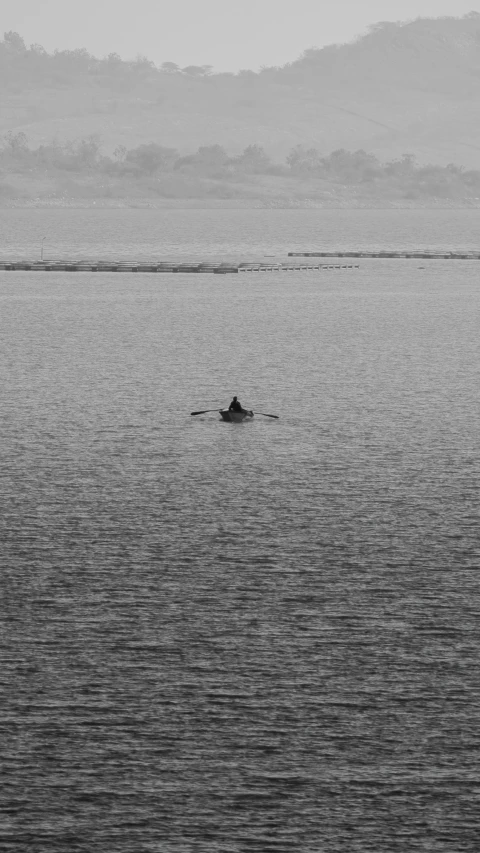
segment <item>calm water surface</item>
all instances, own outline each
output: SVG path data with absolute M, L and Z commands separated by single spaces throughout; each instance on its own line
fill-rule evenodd
M 283 254 L 289 251 L 395 249 L 480 250 L 480 210 L 161 210 L 94 210 L 38 210 L 0 210 L 0 258 L 38 258 L 44 237 L 44 258 L 126 258 L 136 260 L 146 258 L 176 256 L 246 255 Z
M 480 264 L 467 262 L 365 261 L 358 270 L 228 276 L 0 273 L 1 626 L 0 842 L 5 853 L 189 853 L 433 851 L 456 853 L 480 850 L 478 724 L 480 710 L 479 635 L 479 532 Z M 315 236 L 338 246 L 476 247 L 477 212 L 402 212 L 240 211 L 2 211 L 3 255 L 38 254 L 38 237 L 55 233 L 57 255 L 99 257 L 247 253 L 270 254 L 311 247 Z M 215 413 L 192 418 L 189 411 L 227 404 L 233 393 L 254 410 L 281 415 L 280 421 L 258 416 L 249 424 L 224 425 Z

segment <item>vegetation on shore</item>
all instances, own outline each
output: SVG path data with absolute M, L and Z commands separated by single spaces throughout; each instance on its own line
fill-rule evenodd
M 111 156 L 103 153 L 99 139 L 94 136 L 66 143 L 57 142 L 30 148 L 26 135 L 21 132 L 5 134 L 0 152 L 0 200 L 27 199 L 234 199 L 269 199 L 327 202 L 348 198 L 372 203 L 391 200 L 425 203 L 434 199 L 477 202 L 480 196 L 480 171 L 455 166 L 419 165 L 412 154 L 383 163 L 374 155 L 361 150 L 350 152 L 341 148 L 323 157 L 317 149 L 296 145 L 282 162 L 273 160 L 260 145 L 248 145 L 241 154 L 231 155 L 220 145 L 200 146 L 196 152 L 182 156 L 178 150 L 151 141 L 129 149 L 122 145 L 117 146 Z

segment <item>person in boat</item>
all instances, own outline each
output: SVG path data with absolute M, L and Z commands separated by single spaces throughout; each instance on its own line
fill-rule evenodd
M 243 412 L 243 409 L 240 402 L 238 401 L 237 396 L 234 396 L 229 406 L 229 411 L 239 412 Z

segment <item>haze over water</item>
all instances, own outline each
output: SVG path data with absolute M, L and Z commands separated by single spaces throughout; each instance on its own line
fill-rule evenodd
M 231 275 L 0 273 L 1 442 L 2 648 L 1 839 L 3 850 L 188 853 L 214 851 L 475 851 L 479 849 L 477 732 L 480 707 L 478 602 L 480 461 L 478 448 L 480 291 L 478 262 L 360 261 L 360 270 Z M 478 248 L 480 215 L 473 211 L 2 211 L 3 257 L 38 257 L 41 237 L 48 233 L 48 257 L 258 256 L 319 248 Z M 240 425 L 223 424 L 215 413 L 192 418 L 189 411 L 226 405 L 234 393 L 253 410 L 281 415 Z

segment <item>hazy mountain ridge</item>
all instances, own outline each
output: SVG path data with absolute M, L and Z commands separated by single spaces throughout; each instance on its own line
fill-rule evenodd
M 480 14 L 472 13 L 462 18 L 419 19 L 408 23 L 380 23 L 351 44 L 307 50 L 298 60 L 282 67 L 228 74 L 211 74 L 208 66 L 179 69 L 171 62 L 158 68 L 144 57 L 128 63 L 113 54 L 100 61 L 84 50 L 58 51 L 49 56 L 38 44 L 26 49 L 21 37 L 9 32 L 0 46 L 1 111 L 0 134 L 24 132 L 31 146 L 99 134 L 107 154 L 120 145 L 131 147 L 153 141 L 186 153 L 202 145 L 220 144 L 237 153 L 253 142 L 263 146 L 273 158 L 282 158 L 297 144 L 316 147 L 323 156 L 338 148 L 364 149 L 385 160 L 410 152 L 422 163 L 456 163 L 475 168 L 480 167 Z

